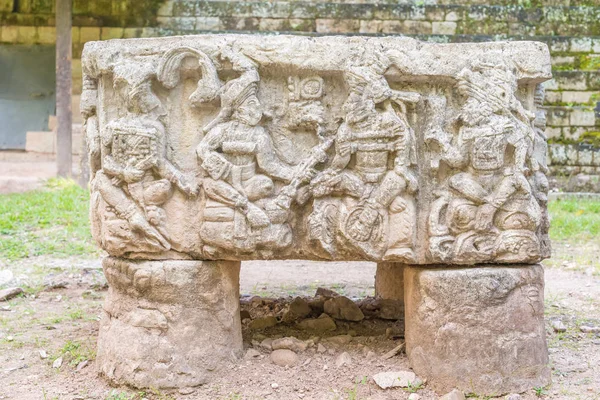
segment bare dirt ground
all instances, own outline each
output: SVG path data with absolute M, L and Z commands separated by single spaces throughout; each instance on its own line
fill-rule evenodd
M 246 349 L 255 348 L 261 353 L 258 357 L 243 359 L 219 375 L 212 384 L 176 392 L 149 390 L 142 392 L 122 387 L 114 388 L 98 377 L 94 359 L 99 316 L 106 288 L 99 261 L 79 258 L 59 259 L 41 257 L 0 264 L 0 270 L 7 269 L 15 273 L 11 286 L 18 285 L 26 289 L 26 295 L 0 303 L 0 399 L 109 399 L 113 400 L 136 399 L 345 399 L 407 399 L 413 390 L 424 400 L 440 398 L 425 384 L 421 387 L 381 390 L 371 377 L 381 371 L 410 370 L 404 353 L 384 361 L 380 356 L 402 342 L 402 322 L 367 319 L 359 323 L 339 323 L 337 329 L 314 339 L 322 344 L 320 351 L 314 346 L 299 354 L 300 360 L 294 367 L 280 367 L 271 363 L 268 351 L 256 344 L 266 337 L 296 336 L 301 339 L 310 338 L 305 332 L 281 325 L 261 331 L 249 330 L 247 319 L 244 324 L 244 345 Z M 600 326 L 600 242 L 575 246 L 555 244 L 555 258 L 546 264 L 546 321 L 553 382 L 551 386 L 530 391 L 521 395 L 521 399 L 600 399 L 600 334 L 581 332 L 581 325 Z M 244 299 L 254 296 L 284 299 L 257 303 L 260 307 L 250 310 L 254 319 L 261 306 L 266 313 L 296 296 L 313 296 L 317 287 L 327 287 L 354 299 L 374 295 L 375 264 L 369 263 L 320 263 L 301 261 L 251 262 L 242 264 L 241 291 Z M 351 356 L 351 364 L 338 367 L 335 362 L 344 351 Z M 556 333 L 551 325 L 558 320 L 564 323 L 567 332 Z M 328 336 L 351 335 L 332 339 Z

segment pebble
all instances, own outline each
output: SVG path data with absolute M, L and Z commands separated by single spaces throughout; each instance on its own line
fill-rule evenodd
M 580 331 L 584 333 L 600 333 L 600 327 L 590 326 L 585 325 L 581 325 L 580 327 Z
M 411 393 L 408 398 L 408 400 L 420 400 L 420 398 L 421 398 L 419 394 L 415 393 Z
M 327 350 L 325 346 L 320 343 L 317 346 L 317 353 L 325 353 Z
M 62 361 L 63 361 L 62 357 L 59 357 L 53 362 L 52 367 L 56 369 L 59 369 L 62 365 Z
M 566 332 L 567 329 L 563 322 L 559 320 L 556 320 L 552 322 L 552 324 L 553 330 L 558 333 L 565 332 Z
M 1 290 L 0 291 L 0 301 L 6 301 L 22 293 L 23 293 L 23 289 L 19 287 L 12 287 L 14 288 L 9 288 Z
M 39 350 L 39 354 L 41 359 L 46 359 L 48 356 L 46 351 L 44 350 Z
M 271 338 L 266 338 L 260 342 L 259 347 L 269 351 L 272 350 L 272 345 L 273 339 Z
M 342 352 L 337 358 L 335 362 L 336 366 L 336 367 L 340 368 L 346 365 L 348 365 L 348 366 L 352 364 L 352 359 L 350 355 L 346 352 Z
M 249 325 L 249 329 L 254 330 L 259 330 L 264 329 L 275 326 L 277 324 L 277 320 L 276 317 L 272 316 L 268 316 L 266 317 L 258 318 L 251 321 Z
M 280 386 L 276 383 L 272 383 L 271 386 L 273 389 L 276 389 Z
M 279 349 L 273 351 L 270 356 L 271 361 L 275 364 L 281 366 L 290 366 L 296 364 L 298 360 L 297 354 L 290 350 L 286 349 Z
M 520 400 L 521 398 L 522 397 L 518 394 L 507 394 L 509 395 L 505 396 L 505 400 Z
M 453 389 L 452 391 L 444 395 L 439 399 L 441 400 L 465 400 L 465 396 L 464 393 L 456 389 Z
M 338 296 L 329 299 L 325 301 L 324 306 L 324 311 L 328 314 L 335 319 L 351 321 L 360 321 L 364 319 L 364 315 L 356 303 L 344 296 Z
M 422 384 L 421 379 L 416 376 L 414 372 L 410 371 L 392 371 L 388 372 L 382 372 L 372 376 L 377 385 L 383 389 L 395 387 L 408 387 L 410 383 L 412 387 Z
M 352 339 L 353 338 L 349 335 L 336 335 L 338 336 L 333 336 L 326 339 L 328 341 L 327 342 L 340 345 L 349 343 Z
M 297 353 L 302 352 L 306 350 L 308 346 L 305 342 L 300 340 L 295 337 L 283 337 L 285 338 L 277 339 L 273 340 L 271 345 L 273 350 L 282 349 L 286 349 L 291 350 Z
M 76 371 L 78 372 L 80 371 L 87 366 L 89 362 L 88 360 L 85 360 L 77 364 Z
M 313 319 L 307 319 L 300 321 L 297 325 L 299 329 L 319 332 L 323 332 L 335 330 L 337 326 L 333 319 L 325 314 L 322 314 L 326 316 Z
M 248 349 L 245 355 L 244 354 L 244 359 L 248 360 L 253 359 L 260 357 L 261 353 L 258 351 L 254 349 Z

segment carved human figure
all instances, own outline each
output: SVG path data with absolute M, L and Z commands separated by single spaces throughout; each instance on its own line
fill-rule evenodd
M 214 256 L 219 249 L 248 252 L 267 247 L 272 250 L 289 246 L 291 242 L 291 230 L 287 222 L 288 212 L 275 204 L 271 198 L 274 193 L 274 179 L 288 183 L 294 178 L 294 169 L 280 160 L 275 154 L 270 137 L 264 128 L 259 125 L 263 115 L 262 106 L 257 96 L 259 76 L 256 66 L 251 60 L 239 53 L 227 52 L 222 55 L 229 59 L 240 76 L 226 83 L 221 90 L 221 110 L 218 116 L 203 129 L 207 132 L 197 147 L 197 155 L 205 172 L 204 187 L 207 198 L 200 235 L 205 245 L 204 250 L 207 256 Z
M 447 179 L 447 188 L 433 204 L 430 219 L 430 251 L 435 261 L 475 262 L 493 259 L 504 262 L 527 259 L 536 260 L 539 256 L 539 242 L 534 233 L 539 225 L 540 210 L 526 175 L 529 170 L 533 129 L 521 119 L 532 114 L 524 110 L 514 95 L 516 85 L 514 75 L 505 65 L 475 64 L 472 68 L 462 70 L 458 76 L 457 91 L 466 98 L 455 124 L 459 133 L 452 139 L 446 134 L 431 135 L 427 137 L 428 142 L 437 142 L 442 150 L 442 158 L 450 168 L 464 171 L 455 173 Z M 508 156 L 508 147 L 512 148 L 512 158 Z
M 406 103 L 418 102 L 420 96 L 415 93 L 392 90 L 382 76 L 390 63 L 381 53 L 377 62 L 366 65 L 350 65 L 343 76 L 350 92 L 343 106 L 345 118 L 338 130 L 335 141 L 335 155 L 330 166 L 311 182 L 312 194 L 315 198 L 313 213 L 309 216 L 309 234 L 327 254 L 334 255 L 339 251 L 336 238 L 338 229 L 347 242 L 371 259 L 388 259 L 409 262 L 415 260 L 412 248 L 414 219 L 414 202 L 411 195 L 417 190 L 416 178 L 409 168 L 414 159 L 413 133 L 406 119 Z
M 189 197 L 197 195 L 197 185 L 189 181 L 166 157 L 166 142 L 164 125 L 159 120 L 165 113 L 161 103 L 157 96 L 151 90 L 151 76 L 145 76 L 132 82 L 125 79 L 115 79 L 115 89 L 120 92 L 127 106 L 126 115 L 107 124 L 96 143 L 99 147 L 97 160 L 92 159 L 92 163 L 100 163 L 91 184 L 92 190 L 100 196 L 95 199 L 95 207 L 105 207 L 103 229 L 103 234 L 95 236 L 101 238 L 103 246 L 111 249 L 116 255 L 131 252 L 161 252 L 171 250 L 173 244 L 166 229 L 165 212 L 160 206 L 171 196 L 173 184 Z

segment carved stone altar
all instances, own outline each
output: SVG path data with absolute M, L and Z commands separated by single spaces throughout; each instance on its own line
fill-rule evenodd
M 215 369 L 240 347 L 239 318 L 236 314 L 237 272 L 240 260 L 301 259 L 324 260 L 368 260 L 381 262 L 378 294 L 401 299 L 404 264 L 420 265 L 435 272 L 435 264 L 470 267 L 479 264 L 535 264 L 550 255 L 548 235 L 545 123 L 542 82 L 551 77 L 549 52 L 544 44 L 533 42 L 434 44 L 403 38 L 255 36 L 241 35 L 203 35 L 170 38 L 119 40 L 87 43 L 82 56 L 84 79 L 81 108 L 85 118 L 91 177 L 91 218 L 94 238 L 110 256 L 104 267 L 111 286 L 100 335 L 98 356 L 101 372 L 114 381 L 141 386 L 177 386 L 203 383 L 208 375 L 204 361 L 211 356 Z M 411 356 L 427 335 L 407 335 L 407 351 L 411 361 L 434 385 L 440 373 L 425 366 L 433 358 Z M 178 360 L 178 352 L 187 353 L 186 344 L 215 334 L 222 341 L 193 359 Z M 134 339 L 136 330 L 147 337 L 148 349 L 115 343 L 117 337 Z M 442 329 L 433 321 L 412 326 L 407 314 L 407 333 L 413 328 Z M 223 286 L 204 279 L 205 274 L 223 276 Z M 543 274 L 532 274 L 529 284 L 543 285 Z M 538 354 L 547 355 L 544 338 L 537 341 Z M 420 284 L 404 279 L 404 286 L 413 293 Z M 499 296 L 493 305 L 502 308 L 505 297 Z M 223 353 L 227 339 L 233 352 Z M 498 387 L 511 390 L 511 380 Z M 186 374 L 201 378 L 186 382 Z M 515 368 L 528 364 L 527 356 Z M 444 318 L 452 318 L 452 307 Z

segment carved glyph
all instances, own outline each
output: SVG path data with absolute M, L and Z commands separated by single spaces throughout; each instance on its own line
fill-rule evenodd
M 503 262 L 536 262 L 549 255 L 544 124 L 541 82 L 550 78 L 549 51 L 540 43 L 427 44 L 406 38 L 311 38 L 280 36 L 206 35 L 175 38 L 127 40 L 89 43 L 83 52 L 84 88 L 82 99 L 91 174 L 93 234 L 108 254 L 133 258 L 262 259 L 386 260 L 413 264 Z

